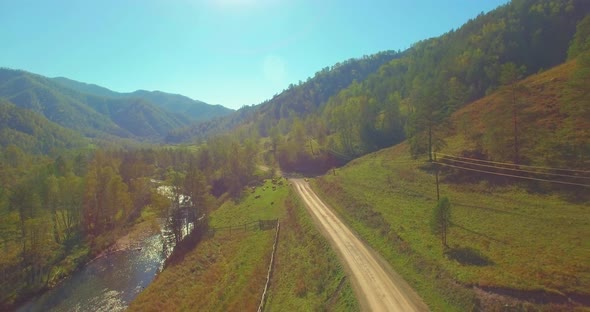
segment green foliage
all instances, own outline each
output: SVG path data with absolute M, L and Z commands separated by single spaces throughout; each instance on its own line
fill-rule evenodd
M 502 65 L 500 71 L 500 83 L 503 85 L 511 85 L 522 78 L 522 76 L 526 70 L 523 64 L 519 69 L 513 62 L 509 62 Z
M 0 69 L 0 97 L 7 99 L 19 107 L 28 109 L 63 127 L 77 131 L 89 137 L 114 137 L 150 140 L 154 141 L 162 138 L 173 129 L 185 126 L 191 121 L 185 117 L 165 110 L 155 105 L 148 99 L 140 97 L 106 97 L 83 93 L 70 88 L 46 77 L 25 72 L 6 69 Z
M 386 51 L 356 59 L 350 59 L 322 69 L 312 77 L 308 78 L 305 82 L 301 81 L 296 85 L 292 84 L 285 90 L 257 106 L 245 106 L 229 116 L 219 119 L 189 126 L 168 136 L 168 142 L 174 142 L 187 141 L 195 137 L 207 137 L 232 130 L 244 125 L 250 125 L 258 130 L 260 135 L 265 137 L 269 135 L 270 129 L 278 125 L 281 131 L 289 128 L 295 117 L 302 118 L 320 113 L 324 104 L 333 96 L 356 81 L 362 81 L 370 74 L 374 72 L 382 65 L 398 57 L 398 53 L 391 51 Z
M 132 204 L 127 184 L 124 183 L 122 178 L 119 173 L 118 166 L 114 159 L 111 158 L 101 152 L 97 152 L 89 165 L 88 172 L 86 176 L 86 185 L 84 198 L 83 219 L 85 233 L 89 235 L 97 236 L 121 226 L 127 219 L 132 210 Z
M 587 168 L 588 156 L 590 153 L 590 108 L 588 104 L 590 101 L 590 95 L 587 88 L 590 84 L 590 51 L 582 54 L 578 57 L 576 62 L 577 67 L 570 75 L 568 82 L 562 92 L 560 111 L 565 117 L 563 124 L 556 132 L 552 133 L 544 144 L 544 150 L 550 153 L 546 158 L 549 163 L 553 166 L 567 167 L 572 168 Z
M 441 236 L 441 242 L 444 247 L 447 247 L 447 236 L 448 228 L 451 223 L 451 205 L 449 199 L 446 197 L 444 197 L 439 200 L 437 204 L 434 208 L 431 220 L 431 227 L 433 234 Z
M 421 154 L 428 154 L 431 161 L 432 159 L 432 154 L 445 146 L 442 132 L 446 125 L 442 122 L 446 116 L 443 103 L 439 100 L 440 94 L 432 81 L 423 81 L 415 78 L 412 91 L 411 100 L 414 109 L 410 116 L 405 130 L 409 137 L 410 146 L 412 155 L 416 157 Z
M 227 115 L 233 111 L 220 105 L 212 105 L 177 94 L 171 94 L 159 91 L 151 91 L 140 90 L 130 93 L 120 93 L 92 84 L 88 84 L 61 77 L 51 79 L 55 82 L 67 88 L 75 90 L 81 93 L 100 97 L 113 98 L 139 98 L 150 102 L 161 109 L 173 113 L 180 114 L 185 117 L 189 117 L 193 121 L 200 121 L 207 120 Z
M 127 231 L 127 226 L 145 218 L 166 217 L 177 212 L 182 213 L 188 212 L 189 222 L 194 222 L 204 214 L 208 214 L 215 204 L 215 196 L 233 195 L 235 199 L 241 197 L 245 185 L 259 183 L 255 170 L 258 158 L 257 141 L 253 139 L 240 144 L 239 138 L 221 137 L 200 147 L 174 147 L 156 149 L 112 150 L 96 150 L 89 152 L 81 150 L 56 150 L 54 157 L 30 154 L 14 144 L 0 149 L 0 248 L 5 252 L 0 257 L 0 270 L 4 277 L 0 287 L 0 309 L 11 309 L 14 302 L 22 299 L 65 277 L 88 259 L 102 252 Z M 166 180 L 176 200 L 171 200 L 157 193 L 156 187 L 159 183 L 153 180 Z M 149 213 L 144 213 L 145 207 L 149 207 Z
M 12 144 L 29 153 L 45 154 L 54 153 L 59 150 L 73 148 L 80 148 L 86 146 L 89 142 L 76 132 L 51 122 L 41 115 L 30 110 L 17 107 L 13 104 L 0 98 L 0 146 L 5 147 Z
M 590 50 L 590 15 L 587 15 L 578 23 L 576 28 L 576 32 L 570 44 L 568 51 L 568 59 L 573 59 L 579 55 Z
M 398 143 L 406 138 L 410 139 L 412 155 L 430 153 L 444 147 L 444 133 L 453 130 L 441 122 L 469 102 L 492 93 L 503 85 L 512 85 L 521 77 L 557 65 L 565 60 L 569 42 L 576 30 L 576 24 L 590 13 L 590 7 L 585 0 L 551 1 L 512 1 L 488 13 L 479 15 L 462 26 L 439 37 L 418 42 L 402 53 L 379 55 L 323 70 L 306 82 L 289 88 L 272 99 L 258 106 L 244 107 L 235 114 L 216 123 L 203 124 L 193 128 L 193 134 L 207 134 L 221 129 L 250 128 L 265 138 L 272 132 L 273 151 L 278 145 L 281 152 L 277 157 L 282 168 L 288 170 L 313 167 L 325 169 L 328 158 L 333 156 L 343 161 Z M 301 129 L 293 126 L 299 118 L 305 126 L 305 135 L 318 141 L 321 152 L 304 151 L 301 145 L 296 143 L 294 129 Z M 517 127 L 511 127 L 514 149 L 521 145 Z M 359 70 L 348 72 L 357 66 L 364 68 L 361 75 Z M 280 147 L 277 132 L 283 135 Z

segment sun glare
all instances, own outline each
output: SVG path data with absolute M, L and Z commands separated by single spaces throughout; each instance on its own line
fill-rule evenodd
M 218 7 L 225 8 L 248 8 L 264 6 L 278 1 L 276 0 L 210 0 L 210 4 L 211 3 Z

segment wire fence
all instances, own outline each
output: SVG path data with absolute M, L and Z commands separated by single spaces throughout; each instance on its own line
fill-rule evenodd
M 456 169 L 487 174 L 501 177 L 528 180 L 583 187 L 590 187 L 590 176 L 587 171 L 561 168 L 537 167 L 482 160 L 446 154 L 436 153 L 434 157 L 434 163 L 444 167 Z M 437 154 L 444 156 L 437 159 Z
M 278 223 L 278 219 L 273 219 L 269 220 L 259 220 L 250 222 L 239 225 L 235 225 L 220 227 L 213 227 L 209 228 L 209 233 L 212 234 L 220 232 L 232 234 L 233 233 L 237 234 L 242 232 L 263 230 L 270 230 L 276 228 Z

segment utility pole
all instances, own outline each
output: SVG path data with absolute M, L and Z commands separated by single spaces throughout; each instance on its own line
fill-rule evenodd
M 428 147 L 429 161 L 431 162 L 433 161 L 432 156 L 432 124 L 429 120 L 428 137 Z
M 437 163 L 436 165 L 436 155 L 434 152 L 435 168 L 435 175 L 436 185 L 437 203 L 440 199 L 439 184 L 439 168 Z
M 514 151 L 515 149 L 514 162 L 515 164 L 519 164 L 519 158 L 518 137 L 518 124 L 516 108 L 516 102 L 515 87 L 513 82 L 512 87 L 512 101 L 514 130 Z

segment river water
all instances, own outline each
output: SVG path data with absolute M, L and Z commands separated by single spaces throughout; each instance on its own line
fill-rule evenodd
M 142 246 L 116 252 L 92 261 L 79 271 L 75 273 L 55 288 L 34 299 L 16 311 L 123 311 L 130 303 L 143 289 L 149 285 L 161 268 L 167 253 L 164 247 L 164 240 L 161 234 L 150 236 L 139 244 Z
M 175 244 L 173 235 L 164 218 L 161 222 L 163 230 L 158 234 L 150 236 L 143 240 L 135 243 L 133 247 L 118 251 L 96 259 L 89 263 L 82 269 L 73 273 L 70 277 L 54 288 L 35 298 L 19 308 L 17 312 L 74 311 L 123 311 L 142 290 L 149 285 L 162 268 L 165 260 L 172 252 Z M 182 223 L 181 237 L 183 238 L 191 232 L 193 226 L 186 226 L 186 218 Z
M 65 280 L 56 287 L 33 299 L 16 310 L 19 312 L 72 311 L 123 311 L 142 290 L 149 285 L 163 266 L 165 260 L 171 253 L 175 245 L 170 223 L 165 219 L 160 219 L 161 233 L 147 237 L 144 241 L 135 242 L 134 246 L 107 255 L 94 260 Z M 192 230 L 192 226 L 186 224 L 186 217 L 180 223 L 180 237 L 184 238 Z M 168 196 L 169 188 L 161 186 L 157 190 Z

